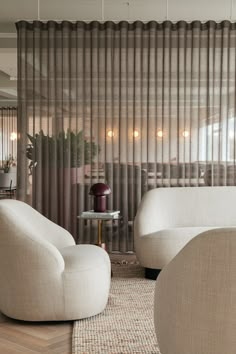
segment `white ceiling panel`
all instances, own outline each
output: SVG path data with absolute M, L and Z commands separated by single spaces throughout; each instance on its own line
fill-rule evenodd
M 168 0 L 168 18 L 173 21 L 182 20 L 193 20 L 198 19 L 203 21 L 211 19 L 216 20 L 231 19 L 236 19 L 236 0 L 232 0 L 233 4 L 232 9 L 232 18 L 231 15 L 231 0 Z M 166 0 L 104 0 L 104 16 L 105 20 L 128 20 L 132 21 L 138 19 L 145 21 L 155 20 L 162 21 L 166 19 Z M 39 0 L 40 19 L 45 20 L 53 19 L 58 20 L 68 19 L 69 20 L 102 20 L 102 0 Z M 38 0 L 0 0 L 0 31 L 7 24 L 13 28 L 11 24 L 21 19 L 30 20 L 38 18 Z
M 105 20 L 113 20 L 117 21 L 124 20 L 131 20 L 129 21 L 141 20 L 145 21 L 156 20 L 158 21 L 165 20 L 166 16 L 166 0 L 131 0 L 127 1 L 121 0 L 104 0 L 104 10 Z
M 141 0 L 130 0 L 130 20 L 134 20 L 151 21 L 149 20 L 164 21 L 166 18 L 166 0 L 145 0 L 147 1 Z
M 128 2 L 126 2 L 123 0 L 104 0 L 104 19 L 107 20 L 116 21 L 125 20 L 129 20 L 130 7 Z
M 219 21 L 223 20 L 230 19 L 231 7 L 231 0 L 201 0 L 195 1 L 191 0 L 169 0 L 168 9 L 169 7 L 168 15 L 168 19 L 174 21 L 181 20 L 190 20 L 188 21 L 199 20 L 203 21 L 210 20 L 214 20 Z
M 236 21 L 236 0 L 232 0 L 232 21 Z
M 37 0 L 1 0 L 0 3 L 1 4 L 0 9 L 0 22 L 14 22 L 18 20 L 23 19 L 29 20 L 38 18 L 37 17 Z
M 102 20 L 101 0 L 40 0 L 40 20 L 70 20 L 74 21 L 79 20 L 89 20 L 87 21 L 96 20 Z

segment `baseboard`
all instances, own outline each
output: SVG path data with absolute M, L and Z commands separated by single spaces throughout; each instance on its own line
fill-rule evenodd
M 153 280 L 156 280 L 158 276 L 161 271 L 161 269 L 157 269 L 145 268 L 145 278 Z

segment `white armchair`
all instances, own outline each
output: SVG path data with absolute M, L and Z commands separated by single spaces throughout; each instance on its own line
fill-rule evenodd
M 28 205 L 22 202 L 14 200 L 0 200 L 0 311 L 12 318 L 31 321 L 50 321 L 79 319 L 95 315 L 103 311 L 107 303 L 110 285 L 110 262 L 108 254 L 101 248 L 91 245 L 75 245 L 74 239 L 67 231 L 50 221 Z
M 214 229 L 203 233 L 191 240 L 169 264 L 161 271 L 156 283 L 154 310 L 154 318 L 157 337 L 161 354 L 235 354 L 236 340 L 236 228 Z
M 235 206 L 236 194 L 236 186 L 226 187 L 208 187 L 158 188 L 148 191 L 143 197 L 137 212 L 134 223 L 134 238 L 136 254 L 141 265 L 145 267 L 147 276 L 149 276 L 149 269 L 151 276 L 157 276 L 159 270 L 169 263 L 188 242 L 199 234 L 207 230 L 225 227 L 236 227 L 236 210 Z

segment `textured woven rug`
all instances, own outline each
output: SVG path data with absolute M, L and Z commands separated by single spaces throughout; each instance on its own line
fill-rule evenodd
M 141 274 L 142 268 L 134 262 L 130 264 L 125 260 L 122 262 L 112 262 L 113 273 L 114 275 L 111 282 L 111 289 L 107 307 L 104 312 L 91 318 L 75 321 L 73 331 L 73 354 L 160 354 L 157 344 L 153 320 L 153 306 L 155 281 L 145 279 L 140 277 L 126 278 L 121 278 L 120 275 L 126 273 L 129 267 L 129 274 Z

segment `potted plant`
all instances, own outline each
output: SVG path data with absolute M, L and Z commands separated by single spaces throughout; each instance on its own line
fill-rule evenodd
M 27 158 L 30 160 L 29 169 L 30 176 L 32 174 L 33 168 L 39 167 L 45 168 L 74 169 L 74 173 L 70 170 L 70 174 L 80 175 L 80 169 L 87 165 L 90 165 L 93 160 L 100 150 L 100 148 L 93 142 L 88 141 L 84 136 L 83 131 L 76 133 L 68 129 L 66 132 L 60 132 L 58 135 L 54 136 L 45 135 L 43 130 L 33 136 L 26 134 L 31 142 L 27 145 L 26 152 Z

